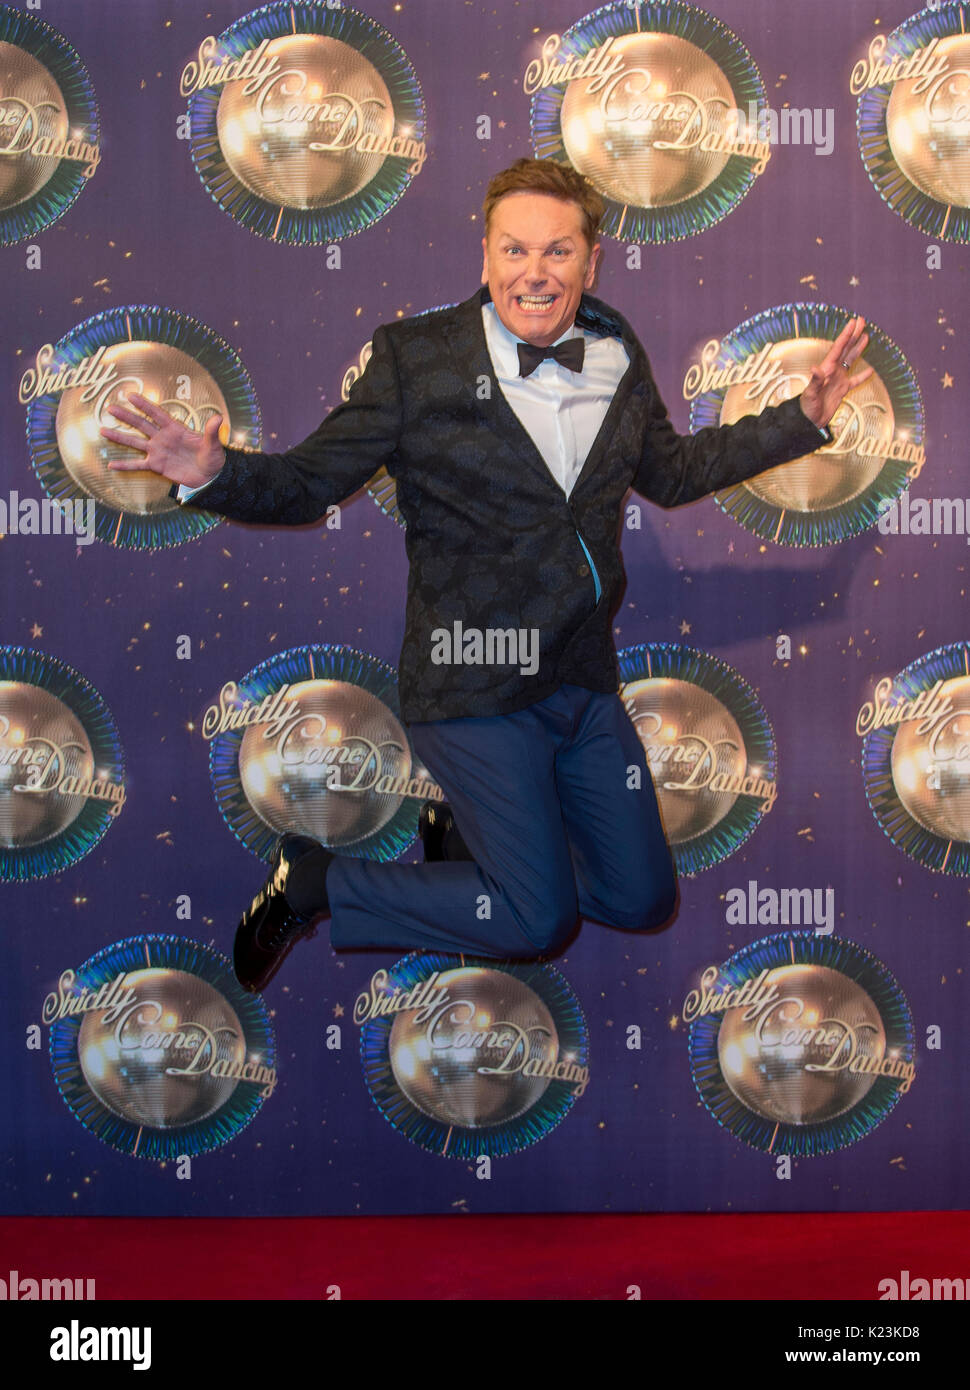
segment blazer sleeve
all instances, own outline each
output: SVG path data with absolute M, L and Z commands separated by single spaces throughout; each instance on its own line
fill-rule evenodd
M 401 386 L 391 336 L 382 324 L 374 331 L 371 356 L 363 372 L 350 389 L 348 400 L 335 407 L 310 436 L 284 453 L 276 454 L 225 448 L 226 464 L 213 480 L 181 503 L 245 522 L 301 525 L 321 518 L 328 508 L 358 491 L 384 465 L 391 474 L 402 423 Z M 169 495 L 178 498 L 178 485 L 173 485 Z
M 646 428 L 639 465 L 631 486 L 637 493 L 666 508 L 677 507 L 741 482 L 761 472 L 821 448 L 831 436 L 811 422 L 802 410 L 797 397 L 728 425 L 704 427 L 691 435 L 677 435 L 647 365 L 646 371 L 648 400 Z

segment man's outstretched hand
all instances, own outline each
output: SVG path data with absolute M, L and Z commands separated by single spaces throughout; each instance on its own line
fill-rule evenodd
M 208 420 L 201 432 L 190 430 L 161 407 L 140 394 L 131 392 L 124 398 L 128 404 L 137 407 L 137 412 L 119 404 L 107 406 L 108 413 L 141 433 L 101 426 L 100 434 L 115 443 L 138 452 L 130 458 L 115 459 L 108 462 L 108 468 L 116 471 L 150 470 L 160 474 L 173 482 L 191 487 L 200 487 L 211 481 L 224 465 L 226 456 L 217 436 L 223 419 L 219 414 Z
M 850 376 L 852 365 L 865 349 L 869 340 L 868 334 L 864 332 L 865 320 L 861 316 L 851 319 L 822 362 L 813 369 L 810 380 L 799 397 L 802 410 L 817 427 L 828 425 L 843 398 L 848 392 L 864 382 L 873 374 L 873 367 L 867 366 L 855 376 Z

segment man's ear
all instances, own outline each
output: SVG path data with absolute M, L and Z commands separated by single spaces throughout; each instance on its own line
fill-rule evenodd
M 584 289 L 590 289 L 594 288 L 598 274 L 602 247 L 600 242 L 596 242 L 592 247 L 589 254 L 584 282 Z
M 481 283 L 485 286 L 488 282 L 488 269 L 487 246 L 487 239 L 483 236 L 482 240 L 483 256 L 483 265 Z

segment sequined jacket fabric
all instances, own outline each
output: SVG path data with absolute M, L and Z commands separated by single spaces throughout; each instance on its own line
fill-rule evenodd
M 298 525 L 311 522 L 364 486 L 383 465 L 394 478 L 409 562 L 405 629 L 398 667 L 402 716 L 406 722 L 513 712 L 570 683 L 601 692 L 617 691 L 620 676 L 610 623 L 626 583 L 619 548 L 621 506 L 629 488 L 664 508 L 677 507 L 819 448 L 820 435 L 795 398 L 729 426 L 709 427 L 687 437 L 676 434 L 655 385 L 646 353 L 624 316 L 594 296 L 583 295 L 576 323 L 594 333 L 620 335 L 631 360 L 573 489 L 567 499 L 498 387 L 486 345 L 480 309 L 489 291 L 483 287 L 460 305 L 377 327 L 371 359 L 348 395 L 305 440 L 280 455 L 226 449 L 227 467 L 188 504 L 251 524 Z M 506 664 L 431 661 L 436 631 L 536 633 L 538 668 L 523 674 L 521 660 Z M 603 588 L 599 600 L 580 536 L 591 555 Z

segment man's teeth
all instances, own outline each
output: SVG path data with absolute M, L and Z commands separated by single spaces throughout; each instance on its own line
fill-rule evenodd
M 518 301 L 521 306 L 525 308 L 543 308 L 547 307 L 552 303 L 555 296 L 551 294 L 545 295 L 522 295 L 518 297 Z

